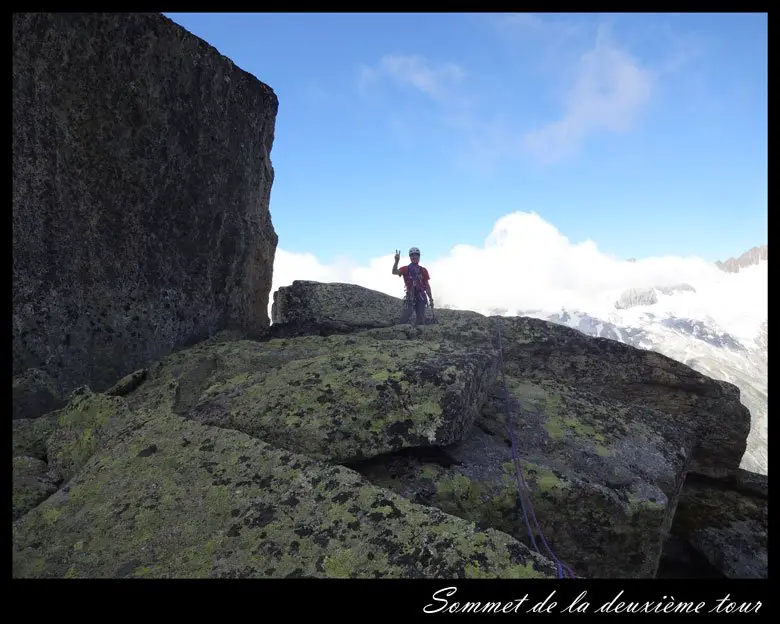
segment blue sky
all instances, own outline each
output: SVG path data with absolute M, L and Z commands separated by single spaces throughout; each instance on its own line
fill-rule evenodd
M 364 265 L 415 244 L 423 249 L 423 261 L 447 257 L 460 244 L 482 249 L 500 218 L 515 212 L 536 213 L 573 244 L 594 241 L 601 253 L 618 258 L 695 254 L 706 260 L 725 259 L 767 241 L 767 14 L 278 14 L 165 14 L 274 89 L 280 101 L 272 159 L 276 174 L 270 207 L 281 250 L 326 265 Z

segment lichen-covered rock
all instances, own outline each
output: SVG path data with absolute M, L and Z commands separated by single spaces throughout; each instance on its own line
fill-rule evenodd
M 148 369 L 141 369 L 122 378 L 112 387 L 105 391 L 105 394 L 109 396 L 125 396 L 131 393 L 139 387 L 144 381 L 148 374 Z
M 554 380 L 566 386 L 580 388 L 596 396 L 607 405 L 614 401 L 626 405 L 633 405 L 647 410 L 644 418 L 648 426 L 663 433 L 664 438 L 677 440 L 680 446 L 690 451 L 690 471 L 717 478 L 736 474 L 745 451 L 747 437 L 750 430 L 750 412 L 741 402 L 738 388 L 731 384 L 709 378 L 681 363 L 653 351 L 637 349 L 613 340 L 589 337 L 575 330 L 552 323 L 530 318 L 501 318 L 504 337 L 504 358 L 507 373 L 517 378 L 532 381 Z
M 16 520 L 35 507 L 56 491 L 61 480 L 57 474 L 49 468 L 46 462 L 36 458 L 23 456 L 14 458 L 12 464 L 13 473 L 12 490 L 13 503 L 12 518 Z
M 417 328 L 395 325 L 361 330 L 357 335 L 393 345 L 395 340 L 457 344 L 470 349 L 502 349 L 509 397 L 520 453 L 529 471 L 531 496 L 542 517 L 542 531 L 556 553 L 579 573 L 589 577 L 654 577 L 687 471 L 713 475 L 736 475 L 749 429 L 749 415 L 733 386 L 707 378 L 688 367 L 656 353 L 636 349 L 612 340 L 591 338 L 575 330 L 538 319 L 490 317 L 449 309 L 440 315 L 440 325 Z M 446 449 L 454 465 L 445 468 L 412 457 L 383 457 L 358 468 L 371 479 L 417 501 L 496 528 L 530 542 L 518 510 L 518 497 L 512 469 L 503 390 L 499 384 L 484 405 L 475 429 L 460 442 Z M 351 313 L 350 297 L 360 297 L 367 309 L 387 309 L 387 296 L 354 287 L 306 282 L 279 292 L 278 299 L 286 304 L 283 320 L 305 332 L 312 331 L 337 308 L 343 310 L 338 322 L 353 329 L 368 326 L 364 319 Z
M 359 328 L 384 327 L 393 325 L 399 318 L 403 302 L 401 298 L 390 296 L 358 285 L 343 283 L 323 283 L 311 281 L 296 280 L 289 286 L 282 287 L 273 294 L 271 317 L 272 323 L 289 325 L 304 328 L 318 328 L 316 330 L 347 331 Z
M 86 387 L 75 390 L 67 406 L 56 413 L 56 421 L 46 441 L 46 454 L 49 466 L 67 481 L 80 469 L 89 458 L 110 436 L 112 428 L 129 422 L 132 415 L 121 398 L 92 393 Z
M 70 482 L 15 523 L 15 574 L 19 576 L 383 576 L 438 577 L 554 575 L 547 547 L 579 577 L 635 578 L 655 576 L 674 520 L 678 545 L 691 560 L 688 569 L 737 576 L 760 576 L 765 566 L 761 511 L 729 495 L 716 514 L 720 491 L 738 486 L 754 495 L 765 493 L 767 484 L 739 470 L 750 418 L 733 386 L 712 380 L 665 357 L 535 319 L 490 317 L 454 310 L 442 311 L 439 325 L 413 327 L 396 324 L 372 326 L 362 318 L 325 320 L 330 284 L 306 286 L 318 295 L 299 304 L 311 309 L 258 342 L 223 334 L 168 356 L 151 366 L 144 382 L 122 398 L 87 394 L 42 420 L 57 416 L 54 429 L 26 424 L 15 427 L 14 448 L 40 453 L 40 437 L 46 432 L 45 454 Z M 528 535 L 519 500 L 507 421 L 508 409 L 534 515 L 527 510 L 534 541 Z M 698 488 L 697 474 L 718 478 L 719 488 Z M 529 549 L 535 543 L 539 551 L 529 569 Z
M 372 486 L 353 471 L 273 448 L 259 440 L 236 431 L 203 425 L 159 410 L 142 418 L 143 424 L 116 437 L 93 456 L 68 485 L 13 524 L 13 577 L 133 577 L 166 578 L 218 577 L 443 578 L 552 578 L 556 574 L 553 565 L 504 533 L 483 529 L 433 508 L 417 505 L 384 489 Z
M 66 393 L 83 384 L 102 392 L 124 375 L 147 365 L 172 350 L 201 341 L 223 327 L 232 327 L 260 336 L 268 325 L 267 309 L 277 237 L 269 216 L 269 198 L 274 175 L 270 160 L 278 101 L 272 89 L 235 65 L 215 49 L 159 13 L 14 13 L 13 18 L 13 211 L 13 374 L 36 366 L 50 374 Z
M 30 368 L 12 379 L 13 419 L 34 419 L 63 406 L 66 401 L 51 376 L 36 368 Z
M 488 317 L 472 312 L 456 310 L 437 310 L 439 324 L 420 327 L 397 325 L 397 308 L 402 300 L 357 285 L 296 281 L 291 286 L 281 288 L 273 295 L 277 306 L 273 316 L 277 334 L 293 335 L 362 330 L 359 334 L 382 340 L 415 339 L 436 342 L 445 340 L 470 348 L 497 349 L 502 342 L 507 373 L 526 380 L 556 380 L 566 386 L 580 388 L 599 397 L 607 404 L 614 402 L 647 408 L 655 430 L 663 430 L 666 438 L 675 438 L 690 454 L 689 470 L 718 478 L 735 474 L 743 457 L 750 428 L 750 413 L 740 402 L 739 390 L 732 384 L 711 379 L 683 364 L 655 352 L 638 349 L 613 340 L 594 338 L 562 325 L 527 317 Z
M 25 456 L 47 461 L 46 440 L 56 427 L 58 415 L 56 411 L 38 418 L 14 420 L 12 424 L 12 457 Z
M 652 578 L 655 574 L 683 479 L 686 457 L 674 440 L 663 439 L 662 433 L 645 426 L 646 409 L 614 402 L 607 403 L 580 389 L 565 387 L 555 382 L 533 383 L 507 378 L 516 445 L 521 459 L 522 474 L 539 526 L 528 520 L 539 549 L 544 547 L 539 530 L 556 556 L 580 575 L 592 578 Z M 382 459 L 354 467 L 371 480 L 419 503 L 435 506 L 447 512 L 511 534 L 530 546 L 531 542 L 519 498 L 518 481 L 508 434 L 503 390 L 499 386 L 489 398 L 469 437 L 446 448 L 447 461 L 421 461 L 413 456 Z
M 327 283 L 295 279 L 291 285 L 279 288 L 273 295 L 271 337 L 283 337 L 307 334 L 327 334 L 365 329 L 391 327 L 399 323 L 403 305 L 403 299 L 357 285 L 345 283 Z M 436 320 L 471 319 L 479 318 L 485 320 L 484 316 L 474 312 L 435 309 Z M 415 329 L 428 329 L 436 326 L 426 326 Z
M 679 501 L 672 531 L 674 535 L 685 540 L 695 550 L 702 555 L 727 578 L 768 578 L 768 497 L 755 487 L 755 482 L 766 475 L 756 475 L 752 481 L 744 475 L 740 481 L 748 481 L 748 487 L 700 478 L 689 479 Z
M 285 449 L 336 462 L 348 462 L 409 447 L 449 444 L 461 439 L 470 429 L 497 371 L 497 358 L 494 350 L 459 347 L 447 341 L 409 340 L 379 340 L 358 333 L 354 336 L 302 337 L 290 340 L 274 339 L 264 343 L 248 341 L 214 344 L 173 354 L 152 370 L 148 381 L 132 395 L 132 405 L 167 405 L 176 413 L 206 424 L 236 429 Z

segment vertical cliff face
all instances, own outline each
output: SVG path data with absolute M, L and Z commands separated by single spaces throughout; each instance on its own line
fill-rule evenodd
M 267 308 L 277 239 L 268 210 L 274 171 L 270 163 L 278 101 L 271 88 L 240 69 L 211 46 L 159 14 L 15 14 L 13 20 L 13 375 L 33 367 L 44 370 L 66 391 L 83 383 L 101 391 L 121 376 L 177 348 L 196 342 L 226 327 L 257 335 L 268 326 Z

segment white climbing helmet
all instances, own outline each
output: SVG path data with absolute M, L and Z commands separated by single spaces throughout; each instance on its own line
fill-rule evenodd
M 415 247 L 411 247 L 409 250 L 409 254 L 410 256 L 414 254 L 420 255 L 420 252 L 419 248 Z

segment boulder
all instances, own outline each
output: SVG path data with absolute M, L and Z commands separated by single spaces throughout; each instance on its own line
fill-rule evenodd
M 112 396 L 125 396 L 131 393 L 139 387 L 145 380 L 148 374 L 148 369 L 141 369 L 122 378 L 112 387 L 105 391 L 105 394 Z
M 502 320 L 504 336 L 504 357 L 507 375 L 531 381 L 552 380 L 567 386 L 574 386 L 594 395 L 606 404 L 613 402 L 646 410 L 646 424 L 685 450 L 691 458 L 686 470 L 715 478 L 726 478 L 738 473 L 750 430 L 750 412 L 740 401 L 740 390 L 732 384 L 712 379 L 677 361 L 653 351 L 638 349 L 610 339 L 589 337 L 576 330 L 538 319 L 516 317 Z
M 153 368 L 146 383 L 130 397 L 133 405 L 167 405 L 177 414 L 205 423 L 238 430 L 282 448 L 339 464 L 411 447 L 451 444 L 469 432 L 497 372 L 497 356 L 488 343 L 480 348 L 469 348 L 449 342 L 397 338 L 381 340 L 361 333 L 351 336 L 304 336 L 293 339 L 274 339 L 266 342 L 242 341 L 218 343 L 172 354 Z
M 404 303 L 403 299 L 357 285 L 344 283 L 327 283 L 295 279 L 291 285 L 279 288 L 273 295 L 271 337 L 288 337 L 307 334 L 324 335 L 376 328 L 387 328 L 398 325 Z M 463 319 L 485 318 L 482 314 L 466 311 L 457 311 L 435 308 L 435 318 L 462 324 Z M 436 329 L 435 325 L 412 328 L 414 329 Z
M 46 441 L 57 425 L 58 412 L 53 412 L 45 416 L 33 419 L 18 419 L 12 422 L 12 457 L 25 456 L 35 458 L 46 462 L 47 454 Z
M 13 192 L 12 224 L 13 236 L 13 375 L 36 367 L 46 372 L 66 394 L 84 384 L 99 392 L 171 351 L 199 342 L 223 328 L 237 328 L 247 335 L 260 335 L 268 327 L 267 307 L 277 238 L 268 211 L 273 172 L 270 160 L 278 101 L 272 89 L 241 69 L 209 45 L 159 13 L 54 13 L 14 13 L 12 22 Z
M 580 388 L 564 386 L 552 380 L 536 383 L 509 377 L 507 381 L 513 435 L 508 434 L 505 397 L 501 386 L 496 386 L 467 438 L 443 449 L 444 457 L 412 455 L 391 456 L 352 466 L 371 481 L 422 504 L 435 506 L 451 514 L 506 532 L 531 547 L 535 543 L 544 556 L 560 560 L 578 575 L 590 578 L 654 578 L 685 475 L 687 452 L 676 442 L 646 424 L 649 410 L 612 401 L 606 402 Z M 518 492 L 523 491 L 531 504 L 524 517 Z M 513 438 L 522 470 L 517 472 L 512 451 Z
M 255 438 L 233 430 L 200 424 L 158 408 L 154 414 L 147 414 L 100 449 L 68 484 L 13 525 L 13 577 L 107 578 L 128 577 L 163 578 L 268 578 L 291 577 L 349 578 L 554 578 L 554 566 L 509 536 L 412 502 L 367 482 L 354 471 L 274 448 Z
M 51 469 L 65 481 L 69 480 L 86 462 L 106 440 L 112 427 L 129 422 L 131 418 L 131 414 L 122 398 L 92 393 L 88 388 L 83 387 L 74 391 L 67 406 L 52 416 L 56 418 L 45 442 L 47 461 Z
M 689 478 L 680 499 L 671 534 L 682 539 L 727 578 L 740 579 L 768 578 L 768 500 L 767 475 L 743 472 L 735 480 L 718 480 L 695 477 Z
M 13 378 L 12 387 L 13 419 L 31 419 L 39 417 L 63 406 L 66 401 L 55 381 L 41 369 L 31 368 Z
M 13 458 L 12 467 L 13 472 L 12 503 L 12 519 L 16 520 L 38 505 L 56 491 L 61 480 L 55 471 L 50 470 L 46 462 L 36 458 L 23 456 Z
M 342 283 L 323 283 L 311 281 L 295 280 L 291 285 L 280 288 L 274 293 L 271 315 L 272 323 L 302 330 L 307 328 L 316 332 L 332 332 L 391 326 L 396 323 L 402 310 L 403 302 L 401 298 L 390 296 L 358 285 Z

